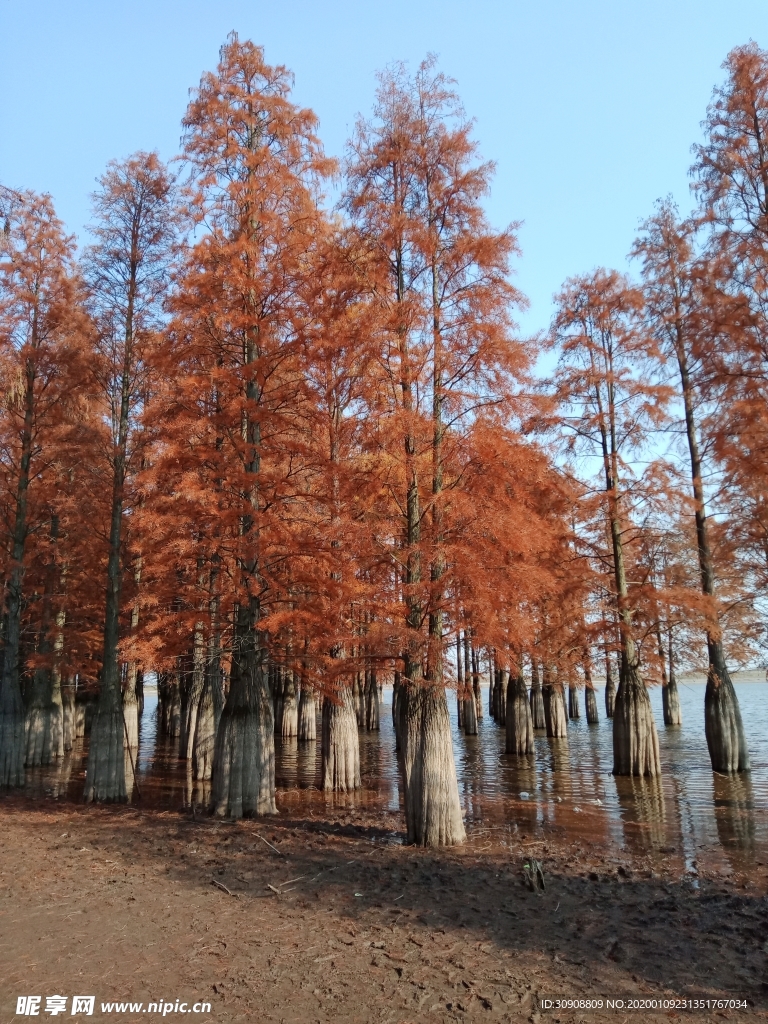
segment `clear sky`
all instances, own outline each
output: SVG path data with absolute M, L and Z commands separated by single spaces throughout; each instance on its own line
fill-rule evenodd
M 655 199 L 672 192 L 684 213 L 690 208 L 688 169 L 713 86 L 722 79 L 721 63 L 731 47 L 751 39 L 768 48 L 768 0 L 377 0 L 0 0 L 0 182 L 50 192 L 67 227 L 81 238 L 89 213 L 89 194 L 108 159 L 156 148 L 165 159 L 176 154 L 188 91 L 217 60 L 218 49 L 231 29 L 265 47 L 267 61 L 287 65 L 295 74 L 295 100 L 317 111 L 327 152 L 340 156 L 357 114 L 371 110 L 376 70 L 399 58 L 415 66 L 429 52 L 437 53 L 443 71 L 455 78 L 467 112 L 474 117 L 483 157 L 497 162 L 497 173 L 487 211 L 496 225 L 523 220 L 516 284 L 531 298 L 531 311 L 520 320 L 526 331 L 547 326 L 552 295 L 567 276 L 604 264 L 622 268 L 639 221 L 650 213 Z

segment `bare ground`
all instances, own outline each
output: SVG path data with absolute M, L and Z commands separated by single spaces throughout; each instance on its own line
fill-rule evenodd
M 396 841 L 401 817 L 363 810 L 308 815 L 300 800 L 286 799 L 277 818 L 228 823 L 177 813 L 121 808 L 91 808 L 11 797 L 0 800 L 0 1020 L 13 1021 L 18 995 L 96 995 L 95 1019 L 148 1021 L 149 1014 L 100 1013 L 101 1001 L 210 1000 L 211 1012 L 190 1019 L 220 1022 L 369 1022 L 518 1021 L 547 1022 L 659 1020 L 655 1012 L 541 1009 L 542 998 L 734 996 L 750 1001 L 748 1010 L 664 1011 L 664 1017 L 707 1021 L 768 1019 L 768 873 L 761 863 L 747 874 L 705 869 L 694 877 L 675 853 L 611 855 L 607 849 L 554 836 L 504 846 L 487 830 L 476 830 L 465 847 L 443 853 L 406 847 Z M 547 887 L 542 895 L 527 890 L 520 872 L 525 856 L 541 859 Z

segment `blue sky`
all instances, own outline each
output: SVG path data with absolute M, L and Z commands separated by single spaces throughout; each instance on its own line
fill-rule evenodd
M 188 90 L 216 63 L 219 46 L 232 29 L 264 46 L 268 62 L 285 64 L 296 74 L 294 100 L 317 111 L 327 152 L 340 156 L 357 114 L 371 110 L 376 70 L 399 58 L 416 65 L 430 51 L 438 53 L 441 69 L 455 78 L 466 109 L 474 118 L 483 157 L 497 162 L 497 173 L 487 210 L 495 225 L 524 220 L 516 281 L 532 302 L 521 323 L 526 332 L 547 326 L 553 294 L 567 276 L 604 264 L 623 268 L 639 220 L 648 215 L 656 198 L 672 192 L 684 212 L 690 208 L 688 169 L 713 86 L 722 79 L 721 63 L 730 48 L 751 38 L 768 47 L 768 4 L 763 0 L 663 0 L 541 0 L 537 2 L 428 0 L 271 0 L 0 0 L 0 182 L 51 193 L 68 228 L 82 237 L 89 213 L 89 194 L 108 160 L 141 149 L 157 149 L 165 159 L 176 154 Z

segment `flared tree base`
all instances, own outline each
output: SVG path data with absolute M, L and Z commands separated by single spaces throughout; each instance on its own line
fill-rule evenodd
M 546 686 L 543 691 L 546 731 L 547 737 L 559 739 L 567 738 L 568 732 L 564 693 L 560 685 Z
M 212 814 L 237 818 L 277 814 L 275 802 L 275 773 L 274 730 L 271 701 L 265 698 L 258 707 L 239 706 L 223 709 L 216 737 L 212 775 Z
M 25 723 L 25 762 L 28 767 L 47 765 L 59 758 L 63 757 L 64 751 L 63 711 L 61 704 L 52 703 L 45 706 L 31 707 L 27 713 Z
M 302 741 L 312 741 L 316 740 L 317 733 L 316 714 L 316 700 L 314 694 L 306 688 L 302 688 L 299 700 L 298 723 L 298 739 Z
M 627 666 L 624 671 L 616 696 L 613 719 L 614 775 L 647 777 L 654 777 L 660 774 L 659 744 L 648 691 L 640 675 L 635 668 Z
M 280 733 L 283 739 L 295 738 L 298 734 L 298 702 L 295 695 L 291 694 L 284 699 L 282 710 Z
M 546 721 L 543 694 L 540 686 L 533 686 L 530 692 L 530 702 L 532 722 L 535 730 L 542 730 L 546 729 Z
M 125 729 L 122 708 L 119 704 L 116 708 L 97 708 L 92 722 L 84 798 L 85 802 L 128 802 L 128 789 L 126 783 L 126 752 Z
M 443 687 L 413 687 L 403 693 L 401 766 L 403 777 L 408 843 L 424 846 L 448 846 L 462 844 L 466 838 L 459 798 L 446 693 Z
M 356 702 L 350 689 L 344 689 L 339 695 L 338 704 L 326 697 L 323 704 L 322 729 L 322 787 L 324 791 L 347 792 L 361 788 L 358 724 Z
M 585 703 L 587 724 L 599 724 L 599 718 L 597 700 L 595 690 L 591 688 L 585 688 Z
M 678 690 L 676 682 L 673 678 L 662 689 L 662 697 L 663 717 L 665 726 L 670 727 L 682 726 L 682 716 Z
M 477 735 L 478 731 L 477 712 L 477 705 L 473 693 L 462 700 L 462 722 L 465 735 Z
M 209 781 L 212 776 L 216 733 L 214 707 L 210 689 L 206 688 L 203 693 L 197 715 L 192 752 L 192 778 L 197 781 Z
M 506 752 L 518 756 L 526 756 L 534 752 L 534 733 L 532 717 L 525 682 L 521 676 L 515 679 L 511 678 L 508 686 L 506 708 Z
M 25 782 L 25 718 L 20 693 L 17 701 L 0 701 L 0 787 L 14 787 L 23 786 Z
M 738 700 L 729 674 L 724 664 L 716 666 L 710 665 L 705 694 L 705 733 L 713 770 L 725 774 L 750 770 L 750 762 Z

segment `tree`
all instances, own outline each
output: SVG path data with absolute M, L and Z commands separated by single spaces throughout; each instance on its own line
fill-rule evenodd
M 273 712 L 268 673 L 269 637 L 263 622 L 284 594 L 286 548 L 280 544 L 281 517 L 296 481 L 297 436 L 304 391 L 300 358 L 302 327 L 306 320 L 301 299 L 302 282 L 311 271 L 311 256 L 319 220 L 319 183 L 332 169 L 315 135 L 316 116 L 291 104 L 289 71 L 266 64 L 262 50 L 232 34 L 221 50 L 217 72 L 204 75 L 185 116 L 184 155 L 191 170 L 188 200 L 203 232 L 188 256 L 174 304 L 174 329 L 167 348 L 172 403 L 193 431 L 183 444 L 197 464 L 214 464 L 221 537 L 231 552 L 230 598 L 234 615 L 230 687 L 217 732 L 212 779 L 214 812 L 236 816 L 275 812 Z
M 591 275 L 570 279 L 558 296 L 552 332 L 560 348 L 555 388 L 563 406 L 562 422 L 569 432 L 570 447 L 590 457 L 601 469 L 606 521 L 609 529 L 621 647 L 621 671 L 614 711 L 613 739 L 615 775 L 656 775 L 660 772 L 658 740 L 647 690 L 640 671 L 626 569 L 625 544 L 628 460 L 644 443 L 649 428 L 661 418 L 668 391 L 654 382 L 651 370 L 658 355 L 655 340 L 642 329 L 642 295 L 615 271 L 598 270 Z
M 743 771 L 749 769 L 749 759 L 738 700 L 726 664 L 716 602 L 715 570 L 704 493 L 704 477 L 700 449 L 697 410 L 702 404 L 701 381 L 702 361 L 717 343 L 717 333 L 713 338 L 708 319 L 701 315 L 706 306 L 699 278 L 703 268 L 695 268 L 693 249 L 694 225 L 680 223 L 674 205 L 668 201 L 660 204 L 655 215 L 643 224 L 641 234 L 633 248 L 633 255 L 641 260 L 645 297 L 651 328 L 663 355 L 674 359 L 678 372 L 690 466 L 701 590 L 709 604 L 707 634 L 708 666 L 705 700 L 705 731 L 713 770 L 721 772 Z
M 20 684 L 22 673 L 21 626 L 28 594 L 25 585 L 31 531 L 56 532 L 54 510 L 57 469 L 69 424 L 77 420 L 79 391 L 83 380 L 83 352 L 88 333 L 81 286 L 75 268 L 73 240 L 64 234 L 49 197 L 25 193 L 10 210 L 0 270 L 0 366 L 4 402 L 0 456 L 7 512 L 3 525 L 6 566 L 3 632 L 4 645 L 0 694 L 0 785 L 20 785 L 24 782 L 25 717 Z M 50 737 L 62 731 L 61 697 L 54 692 L 52 674 L 41 668 L 34 694 L 33 732 L 41 734 L 39 747 L 60 752 L 61 744 Z M 56 585 L 49 571 L 47 575 L 50 586 Z
M 143 436 L 138 417 L 150 388 L 148 378 L 148 352 L 156 341 L 176 238 L 173 180 L 156 154 L 138 153 L 123 162 L 112 162 L 99 182 L 100 188 L 93 197 L 95 221 L 90 230 L 97 240 L 85 253 L 84 264 L 98 334 L 91 370 L 105 407 L 101 472 L 110 499 L 105 519 L 108 523 L 109 547 L 100 695 L 92 727 L 85 800 L 126 800 L 124 744 L 129 735 L 124 716 L 119 659 L 121 598 L 126 517 L 131 508 L 131 478 L 141 463 Z M 136 717 L 136 692 L 126 694 L 126 705 Z
M 522 299 L 509 283 L 509 262 L 517 247 L 513 229 L 495 233 L 487 223 L 480 204 L 489 187 L 492 166 L 478 163 L 471 128 L 448 81 L 428 57 L 411 80 L 401 65 L 381 75 L 373 121 L 360 121 L 349 151 L 345 208 L 370 251 L 381 318 L 380 404 L 375 417 L 375 442 L 384 453 L 391 504 L 383 511 L 391 524 L 381 534 L 398 540 L 392 553 L 401 568 L 402 684 L 398 700 L 404 790 L 409 840 L 426 844 L 452 844 L 463 840 L 445 693 L 446 616 L 453 537 L 449 512 L 464 484 L 464 445 L 477 410 L 510 401 L 514 377 L 527 365 L 522 347 L 512 341 L 511 308 Z

